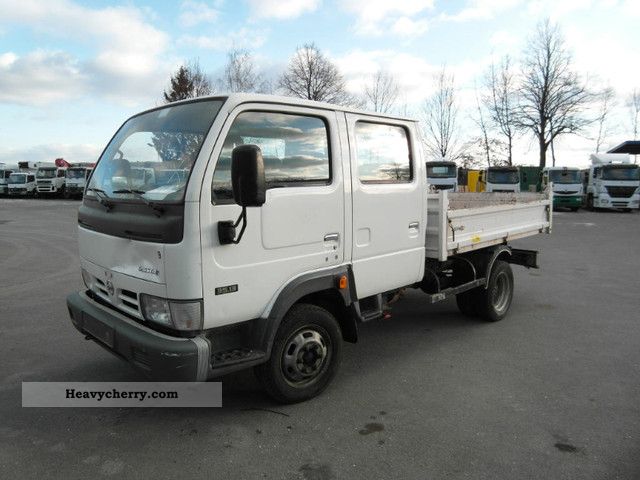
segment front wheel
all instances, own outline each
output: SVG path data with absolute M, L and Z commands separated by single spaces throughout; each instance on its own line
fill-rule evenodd
M 268 394 L 276 400 L 283 403 L 296 403 L 315 397 L 327 387 L 337 372 L 341 360 L 342 344 L 342 337 L 339 325 L 333 315 L 323 308 L 309 304 L 299 304 L 293 306 L 286 315 L 276 333 L 269 360 L 265 363 L 256 367 L 255 372 Z
M 478 305 L 480 316 L 485 320 L 491 322 L 495 322 L 503 319 L 507 314 L 511 304 L 513 296 L 514 284 L 513 273 L 510 264 L 501 260 L 497 260 L 492 268 L 486 289 L 482 287 L 478 294 Z
M 590 193 L 587 197 L 586 206 L 587 210 L 592 211 L 594 211 L 594 206 L 593 195 L 591 194 Z

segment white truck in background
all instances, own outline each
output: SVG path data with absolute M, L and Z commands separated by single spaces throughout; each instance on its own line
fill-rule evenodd
M 8 181 L 10 174 L 19 170 L 17 165 L 10 164 L 0 163 L 0 195 L 8 195 Z
M 507 192 L 518 193 L 520 192 L 520 178 L 518 166 L 492 166 L 481 171 L 478 184 L 480 192 L 490 192 L 503 193 Z
M 8 196 L 29 196 L 33 197 L 37 195 L 37 185 L 35 173 L 36 172 L 28 171 L 18 172 L 11 173 L 7 181 L 8 183 Z
M 609 209 L 621 209 L 625 211 L 629 211 L 640 208 L 640 170 L 638 165 L 632 163 L 628 154 L 612 153 L 607 154 L 591 154 L 590 158 L 591 162 L 586 181 L 586 207 L 591 210 L 596 208 Z
M 52 195 L 63 196 L 65 193 L 66 167 L 57 166 L 55 163 L 46 163 L 39 163 L 36 171 L 37 189 L 39 195 Z
M 542 172 L 541 185 L 543 189 L 547 188 L 552 185 L 554 198 L 553 202 L 554 208 L 564 207 L 576 212 L 583 203 L 583 194 L 582 173 L 580 169 L 573 167 L 545 167 Z
M 69 197 L 82 197 L 86 184 L 87 180 L 92 172 L 93 166 L 87 165 L 74 165 L 67 168 L 65 176 L 65 195 Z
M 426 303 L 454 296 L 462 313 L 489 321 L 502 320 L 509 311 L 515 287 L 511 264 L 537 268 L 537 252 L 510 247 L 511 240 L 552 230 L 551 194 L 483 194 L 429 193 L 417 121 L 299 99 L 253 94 L 233 94 L 181 101 L 149 110 L 127 120 L 105 149 L 94 170 L 78 213 L 79 252 L 84 289 L 66 298 L 74 327 L 151 378 L 178 381 L 202 381 L 252 366 L 268 393 L 281 402 L 298 402 L 320 394 L 336 374 L 341 358 L 343 341 L 357 342 L 359 323 L 387 317 L 388 303 L 401 298 L 404 288 L 422 289 Z M 183 171 L 140 189 L 135 168 L 155 162 L 159 170 Z M 181 139 L 182 152 L 164 146 L 177 144 Z
M 454 193 L 457 189 L 458 183 L 458 172 L 456 163 L 454 162 L 444 160 L 437 161 L 432 161 L 426 162 L 427 176 L 427 181 L 429 186 L 436 190 L 448 190 Z

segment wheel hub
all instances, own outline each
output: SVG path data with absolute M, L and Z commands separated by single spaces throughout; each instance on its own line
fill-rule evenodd
M 283 354 L 283 370 L 286 378 L 294 383 L 305 382 L 313 379 L 321 370 L 327 355 L 328 350 L 327 343 L 322 335 L 318 331 L 311 329 L 304 329 L 292 335 L 286 344 Z

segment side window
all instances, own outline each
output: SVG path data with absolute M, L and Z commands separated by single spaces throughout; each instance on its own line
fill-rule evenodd
M 64 178 L 65 176 L 65 170 L 58 170 L 57 173 L 57 177 L 61 178 L 60 177 Z
M 232 202 L 231 175 L 231 156 L 233 148 L 239 145 L 252 144 L 259 146 L 263 155 L 267 188 L 312 185 L 325 185 L 331 182 L 328 130 L 325 121 L 318 117 L 272 112 L 250 111 L 238 114 L 227 135 L 213 176 L 212 197 L 214 203 L 228 203 Z
M 35 180 L 35 176 L 31 175 L 28 175 L 27 180 L 27 182 L 34 182 Z
M 412 179 L 411 159 L 407 129 L 400 126 L 359 121 L 355 124 L 356 152 L 359 178 L 362 183 L 410 183 Z

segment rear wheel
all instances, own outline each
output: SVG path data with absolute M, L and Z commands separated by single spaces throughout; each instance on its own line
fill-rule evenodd
M 312 304 L 299 304 L 292 307 L 283 320 L 276 334 L 268 362 L 255 368 L 256 374 L 267 392 L 276 400 L 283 403 L 295 403 L 309 399 L 321 393 L 329 384 L 337 372 L 341 360 L 342 338 L 340 328 L 335 318 L 327 310 Z
M 482 287 L 478 295 L 478 305 L 480 317 L 487 321 L 493 322 L 501 320 L 506 316 L 509 310 L 513 296 L 514 282 L 512 270 L 510 264 L 501 260 L 497 260 L 492 268 L 486 289 Z

